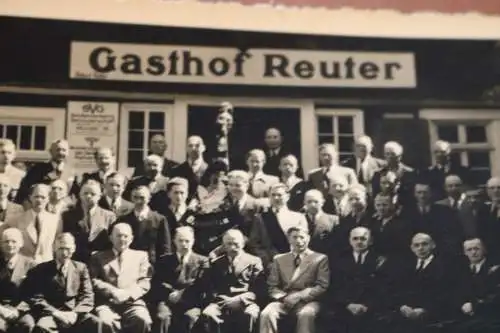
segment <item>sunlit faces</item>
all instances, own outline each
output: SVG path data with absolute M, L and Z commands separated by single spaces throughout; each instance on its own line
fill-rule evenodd
M 228 173 L 228 191 L 231 196 L 238 198 L 242 197 L 248 190 L 249 182 L 248 175 L 246 172 L 239 170 L 232 171 Z
M 149 202 L 151 198 L 151 194 L 148 188 L 144 186 L 140 186 L 136 188 L 132 191 L 132 193 L 131 197 L 133 204 L 134 202 L 135 207 L 139 207 L 141 208 L 146 206 Z
M 100 148 L 96 153 L 95 155 L 96 163 L 99 169 L 105 171 L 111 170 L 115 169 L 116 159 L 113 152 L 110 148 Z
M 354 149 L 355 147 L 355 154 L 358 158 L 363 159 L 371 153 L 373 146 L 373 144 L 371 138 L 367 136 L 362 136 L 356 139 Z
M 205 146 L 202 138 L 198 136 L 192 136 L 188 138 L 187 143 L 187 154 L 191 159 L 195 160 L 201 157 L 204 152 L 205 152 L 206 148 Z
M 349 236 L 349 242 L 354 252 L 360 253 L 364 252 L 368 249 L 371 244 L 372 239 L 370 230 L 366 228 L 362 227 L 357 227 L 353 229 L 352 229 Z
M 399 163 L 401 159 L 403 153 L 403 149 L 401 145 L 398 143 L 394 141 L 389 141 L 391 142 L 387 142 L 384 146 L 384 155 L 385 159 L 389 164 L 394 165 Z
M 450 175 L 445 178 L 445 190 L 450 197 L 455 198 L 459 198 L 463 191 L 462 184 L 463 186 L 462 181 L 460 177 L 456 175 Z
M 150 146 L 149 148 L 152 153 L 155 154 L 162 156 L 165 152 L 167 148 L 166 138 L 162 135 L 158 134 L 153 136 L 152 136 L 150 140 Z
M 133 240 L 133 235 L 132 230 L 129 224 L 123 223 L 117 223 L 113 228 L 110 238 L 112 244 L 114 249 L 120 253 L 125 250 L 128 249 Z
M 282 136 L 281 131 L 276 128 L 269 128 L 265 133 L 265 138 L 264 138 L 266 146 L 270 149 L 276 149 L 280 147 L 281 147 L 283 139 Z
M 20 230 L 15 228 L 9 228 L 4 230 L 1 236 L 1 245 L 2 253 L 8 257 L 11 257 L 19 252 L 23 245 L 23 238 L 22 234 Z
M 333 177 L 329 177 L 329 185 L 330 183 L 329 193 L 334 197 L 338 199 L 340 199 L 346 194 L 349 185 L 347 179 L 344 177 L 339 176 L 335 176 Z
M 51 188 L 50 193 L 50 200 L 54 202 L 58 202 L 64 198 L 68 195 L 68 189 L 67 185 L 64 181 L 60 180 L 56 180 L 51 183 L 50 188 Z
M 194 232 L 192 228 L 187 226 L 183 226 L 176 229 L 174 240 L 175 247 L 177 251 L 181 253 L 185 253 L 191 250 L 194 244 L 195 238 L 194 236 Z
M 349 202 L 353 210 L 359 212 L 364 211 L 367 206 L 367 194 L 365 189 L 361 185 L 358 187 L 353 187 L 349 189 L 348 194 Z
M 467 257 L 471 263 L 475 264 L 480 262 L 485 258 L 486 252 L 484 245 L 480 239 L 476 238 L 475 239 L 467 240 L 463 243 L 464 253 Z
M 93 207 L 97 206 L 99 200 L 100 200 L 102 193 L 100 184 L 94 181 L 90 180 L 81 188 L 80 193 L 80 198 L 82 202 L 82 204 L 86 207 Z
M 500 178 L 495 177 L 488 179 L 487 186 L 487 193 L 491 200 L 498 202 L 500 201 Z
M 319 191 L 314 189 L 306 192 L 304 199 L 304 205 L 307 213 L 315 215 L 316 214 L 322 209 L 324 203 L 324 199 L 323 194 Z
M 265 154 L 262 150 L 258 150 L 257 149 L 253 150 L 248 153 L 247 164 L 248 170 L 252 173 L 256 173 L 262 171 L 263 168 L 265 164 L 266 159 Z
M 420 259 L 425 259 L 429 257 L 433 252 L 435 248 L 435 244 L 432 238 L 428 234 L 419 233 L 414 236 L 411 243 L 411 249 L 416 256 Z
M 449 143 L 448 142 L 439 140 L 434 144 L 433 151 L 436 161 L 439 164 L 444 164 L 448 161 L 449 155 L 451 151 L 451 147 Z
M 63 233 L 56 238 L 55 245 L 55 254 L 56 258 L 59 262 L 63 262 L 70 259 L 74 253 L 76 249 L 76 245 L 74 237 L 68 233 Z
M 7 139 L 0 139 L 0 165 L 10 165 L 13 161 L 15 159 L 16 153 L 16 148 L 14 144 L 11 140 Z
M 280 184 L 273 185 L 270 189 L 270 202 L 273 207 L 281 207 L 285 206 L 289 198 L 289 195 L 287 191 L 286 185 L 280 183 Z
M 336 149 L 334 145 L 330 145 L 326 144 L 319 147 L 319 157 L 320 163 L 322 167 L 328 167 L 333 165 L 337 163 L 338 159 L 338 154 Z
M 58 163 L 64 162 L 66 159 L 69 153 L 69 143 L 65 140 L 58 140 L 51 144 L 50 152 L 53 160 L 57 162 Z
M 376 196 L 374 203 L 377 214 L 381 217 L 391 217 L 394 212 L 394 205 L 392 199 L 392 197 L 388 195 L 382 195 L 380 194 Z
M 431 197 L 431 192 L 430 185 L 428 184 L 420 184 L 416 183 L 414 187 L 414 196 L 418 204 L 422 205 L 426 205 L 430 203 Z
M 39 211 L 44 210 L 48 202 L 50 193 L 51 190 L 49 186 L 44 184 L 38 184 L 34 186 L 30 195 L 30 201 L 33 209 L 37 211 Z
M 11 190 L 11 186 L 9 178 L 5 175 L 1 174 L 3 175 L 0 175 L 0 200 L 6 200 Z
M 239 230 L 235 229 L 230 229 L 224 234 L 223 239 L 223 247 L 228 255 L 233 257 L 242 252 L 245 245 L 244 235 Z
M 291 227 L 287 232 L 287 237 L 292 251 L 297 252 L 301 252 L 308 248 L 310 237 L 308 230 L 307 230 L 303 228 Z
M 232 128 L 234 121 L 233 115 L 229 112 L 225 111 L 218 113 L 216 120 L 216 123 L 221 125 L 229 130 L 230 129 Z
M 179 184 L 174 184 L 170 185 L 170 188 L 168 192 L 168 196 L 170 200 L 173 205 L 178 206 L 183 204 L 186 202 L 188 194 L 188 188 L 185 184 L 181 184 L 177 183 Z
M 163 162 L 164 162 L 163 158 L 157 155 L 149 155 L 144 161 L 145 171 L 148 175 L 153 176 L 160 174 L 163 168 Z
M 287 155 L 280 160 L 279 170 L 283 176 L 288 177 L 292 175 L 295 175 L 298 168 L 298 162 L 295 156 L 291 155 Z
M 122 196 L 123 191 L 124 193 L 126 178 L 120 174 L 116 173 L 114 174 L 109 176 L 106 180 L 104 188 L 105 188 L 105 194 L 111 198 L 115 199 Z

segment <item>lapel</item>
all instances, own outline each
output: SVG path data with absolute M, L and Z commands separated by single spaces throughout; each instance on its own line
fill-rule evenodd
M 119 276 L 121 272 L 119 263 L 117 258 L 112 250 L 109 250 L 108 255 L 109 260 L 107 264 L 111 269 L 115 272 L 116 276 Z M 123 267 L 123 262 L 122 265 Z
M 14 266 L 11 278 L 11 282 L 18 286 L 20 285 L 20 284 L 24 279 L 27 272 L 25 270 L 25 262 L 24 258 L 19 255 L 17 261 Z
M 290 278 L 290 283 L 294 282 L 301 276 L 306 272 L 313 260 L 312 251 L 308 250 L 306 254 L 303 258 L 300 264 L 294 271 L 291 280 Z M 292 263 L 291 267 L 293 267 L 293 254 L 292 257 Z
M 8 201 L 6 206 L 5 215 L 5 221 L 9 221 L 12 219 L 18 218 L 18 216 L 21 212 L 16 209 L 17 207 L 12 203 Z
M 71 296 L 72 292 L 71 288 L 72 289 L 76 279 L 77 279 L 77 272 L 73 262 L 71 260 L 68 264 L 66 275 L 66 294 Z
M 66 289 L 66 281 L 62 280 L 57 269 L 57 264 L 55 260 L 54 260 L 52 261 L 51 261 L 49 266 L 47 267 L 48 271 L 47 273 L 51 276 L 54 283 L 63 288 Z
M 246 254 L 244 253 L 242 253 L 239 258 L 237 258 L 236 262 L 233 263 L 234 267 L 234 273 L 232 273 L 236 276 L 240 275 L 249 265 L 248 261 L 246 259 Z
M 38 240 L 38 236 L 36 232 L 36 229 L 34 224 L 35 220 L 31 210 L 30 210 L 25 213 L 25 214 L 24 218 L 26 226 L 26 232 L 31 240 L 33 244 L 37 245 Z M 43 221 L 40 221 L 42 225 L 43 225 Z M 42 219 L 41 215 L 40 218 Z
M 294 260 L 293 256 L 291 252 L 289 252 L 283 257 L 283 264 L 280 268 L 283 272 L 284 277 L 289 279 L 287 284 L 291 283 L 294 276 L 295 267 L 294 266 Z
M 115 259 L 118 270 L 119 273 L 126 272 L 128 276 L 128 274 L 133 272 L 136 271 L 136 267 L 138 263 L 137 263 L 133 260 L 134 258 L 130 249 L 127 249 L 123 255 L 122 260 L 121 267 L 119 267 L 117 259 Z

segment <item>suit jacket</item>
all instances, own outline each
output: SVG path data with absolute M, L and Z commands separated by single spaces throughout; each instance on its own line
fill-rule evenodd
M 31 187 L 36 184 L 40 183 L 49 185 L 53 180 L 60 179 L 67 183 L 69 194 L 72 195 L 78 196 L 79 192 L 78 178 L 75 170 L 70 165 L 66 164 L 61 174 L 58 176 L 50 161 L 45 163 L 35 164 L 26 174 L 21 183 L 16 197 L 15 202 L 22 205 L 29 197 Z
M 271 151 L 267 148 L 262 149 L 264 150 L 266 157 L 266 162 L 263 168 L 264 173 L 275 176 L 280 177 L 280 172 L 279 168 L 280 164 L 282 158 L 290 154 L 295 155 L 289 150 L 284 147 L 280 147 L 278 153 L 271 156 Z M 304 173 L 302 169 L 299 164 L 296 174 L 299 177 L 303 177 Z
M 202 301 L 204 292 L 201 282 L 204 275 L 209 267 L 209 263 L 208 258 L 191 252 L 185 267 L 185 273 L 181 274 L 183 268 L 178 258 L 176 253 L 166 255 L 157 260 L 152 281 L 151 297 L 154 303 L 160 303 L 169 304 L 168 298 L 171 292 L 178 290 L 183 290 L 181 299 L 177 305 L 187 310 L 193 307 L 198 307 Z
M 345 177 L 349 185 L 357 184 L 358 182 L 356 174 L 354 170 L 350 168 L 338 165 L 333 165 L 330 169 L 327 176 L 324 173 L 323 168 L 314 169 L 309 173 L 308 177 L 308 181 L 310 185 L 310 188 L 314 188 L 323 192 L 324 196 L 328 195 L 329 189 L 329 183 L 328 176 L 335 175 Z
M 421 177 L 430 183 L 433 195 L 435 200 L 440 200 L 446 198 L 446 193 L 444 188 L 445 178 L 449 175 L 454 174 L 459 176 L 465 184 L 471 185 L 478 185 L 473 183 L 470 174 L 470 170 L 466 167 L 457 164 L 451 163 L 446 171 L 436 165 L 433 165 L 421 171 L 420 172 Z
M 352 211 L 351 205 L 349 201 L 349 197 L 346 193 L 340 200 L 338 208 L 337 206 L 336 206 L 334 197 L 329 194 L 325 196 L 325 202 L 323 206 L 323 209 L 326 213 L 339 216 L 340 217 L 344 217 L 349 215 Z
M 162 171 L 162 175 L 170 178 L 172 173 L 172 170 L 179 165 L 179 163 L 175 161 L 169 159 L 165 157 Z M 134 172 L 132 177 L 136 177 L 143 176 L 145 175 L 144 164 L 140 163 L 135 167 Z
M 5 224 L 4 227 L 14 227 L 20 229 L 23 235 L 24 244 L 20 252 L 24 255 L 33 259 L 38 263 L 53 260 L 53 245 L 57 234 L 61 233 L 62 229 L 62 224 L 59 216 L 42 210 L 39 214 L 41 225 L 40 235 L 37 235 L 35 225 L 35 219 L 32 210 L 28 210 L 21 215 L 18 220 L 12 220 Z
M 23 301 L 26 299 L 26 291 L 24 282 L 30 269 L 32 269 L 35 265 L 34 261 L 30 258 L 19 254 L 18 255 L 11 275 L 7 269 L 7 264 L 4 259 L 0 259 L 0 295 L 2 295 L 0 302 L 0 305 L 15 308 L 21 312 L 25 312 L 29 310 L 28 304 Z
M 159 246 L 159 251 L 158 256 L 169 254 L 173 249 L 174 245 L 171 239 L 175 232 L 176 228 L 183 226 L 190 226 L 196 229 L 195 225 L 196 221 L 196 213 L 189 209 L 188 208 L 179 220 L 169 207 L 164 207 L 159 213 L 164 217 L 159 226 L 159 232 L 158 236 Z
M 88 223 L 85 219 L 85 214 L 81 207 L 76 207 L 62 214 L 63 226 L 63 231 L 71 233 L 75 237 L 76 245 L 76 249 L 73 259 L 87 263 L 92 253 L 96 251 L 102 251 L 111 247 L 108 234 L 111 226 L 116 220 L 116 215 L 112 212 L 104 209 L 100 207 L 96 207 L 93 215 L 91 218 L 91 222 L 99 231 L 97 235 L 93 240 L 89 240 L 90 231 Z
M 333 235 L 335 228 L 339 226 L 339 217 L 335 215 L 327 214 L 325 212 L 321 212 L 313 219 L 307 214 L 305 214 L 307 220 L 310 233 L 311 236 L 309 245 L 310 249 L 316 252 L 329 255 L 332 249 Z
M 103 186 L 104 186 L 106 179 L 102 178 L 101 177 L 101 173 L 98 171 L 100 170 L 97 170 L 93 172 L 83 173 L 82 178 L 81 185 L 85 184 L 88 180 L 92 180 L 96 181 L 102 185 Z
M 255 198 L 264 198 L 269 196 L 269 191 L 271 186 L 275 184 L 279 183 L 279 178 L 275 176 L 265 174 L 262 172 L 257 174 L 254 178 L 250 180 L 248 193 Z
M 269 209 L 261 214 L 257 215 L 251 229 L 248 245 L 250 251 L 262 259 L 265 268 L 267 268 L 276 254 L 283 253 L 290 251 L 290 248 L 286 234 L 287 230 L 284 230 L 273 211 Z M 288 223 L 288 227 L 297 226 L 304 228 L 308 227 L 307 222 L 303 214 L 285 209 L 283 213 L 283 222 Z
M 331 255 L 336 256 L 341 254 L 346 251 L 351 252 L 351 247 L 349 243 L 349 235 L 352 229 L 359 226 L 369 228 L 370 230 L 373 213 L 367 208 L 364 213 L 360 217 L 356 217 L 351 214 L 343 217 L 339 217 L 339 223 L 337 227 L 333 230 L 331 237 L 331 249 L 332 247 Z
M 272 300 L 278 300 L 290 293 L 299 292 L 302 304 L 320 300 L 329 287 L 330 277 L 328 257 L 326 255 L 315 252 L 311 250 L 307 250 L 304 255 L 300 264 L 297 269 L 294 266 L 294 255 L 290 252 L 275 256 L 267 282 L 269 295 Z
M 470 239 L 478 236 L 478 220 L 473 208 L 469 201 L 468 201 L 466 197 L 458 208 L 455 212 L 457 214 L 457 218 L 460 223 L 459 227 L 462 241 L 466 239 Z M 453 208 L 450 200 L 447 198 L 436 202 L 437 205 L 442 205 L 451 209 Z
M 147 215 L 146 219 L 142 221 L 138 220 L 134 211 L 118 219 L 116 223 L 126 223 L 130 225 L 133 232 L 134 238 L 130 246 L 130 249 L 143 251 L 147 252 L 151 263 L 155 263 L 157 258 L 166 253 L 171 253 L 172 242 L 169 230 L 165 230 L 165 226 L 169 229 L 165 217 L 155 212 L 150 210 Z
M 497 213 L 497 211 L 493 209 L 491 201 L 481 206 L 478 212 L 478 234 L 483 241 L 488 251 L 490 259 L 496 262 L 500 261 L 500 243 L 497 236 L 500 234 L 500 218 Z
M 144 304 L 143 298 L 148 292 L 151 286 L 152 268 L 149 262 L 147 252 L 128 249 L 122 254 L 123 256 L 121 267 L 117 258 L 112 250 L 100 251 L 91 256 L 89 267 L 90 273 L 93 283 L 95 294 L 96 305 L 110 305 L 109 291 L 114 288 L 118 288 L 126 292 L 131 300 L 127 303 L 134 304 Z
M 398 187 L 397 193 L 402 205 L 406 205 L 411 202 L 413 202 L 413 194 L 414 186 L 416 179 L 416 173 L 414 169 L 400 162 L 398 169 L 395 171 L 397 179 Z M 380 181 L 381 177 L 391 170 L 386 166 L 381 169 L 375 173 L 372 179 L 372 191 L 374 197 L 381 191 L 380 186 Z
M 234 271 L 230 270 L 229 260 L 225 254 L 215 259 L 208 270 L 203 283 L 204 287 L 207 292 L 205 302 L 208 304 L 219 301 L 219 295 L 234 296 L 239 296 L 244 304 L 248 305 L 256 302 L 258 297 L 261 295 L 264 287 L 263 272 L 263 265 L 261 259 L 243 251 L 234 262 Z
M 33 314 L 38 318 L 42 317 L 55 310 L 70 311 L 80 314 L 85 314 L 91 312 L 94 306 L 94 294 L 88 269 L 86 265 L 80 262 L 74 261 L 69 261 L 65 278 L 58 273 L 57 265 L 55 260 L 43 263 L 37 266 L 30 271 L 26 280 L 27 289 L 30 296 L 29 301 Z
M 291 182 L 287 184 L 288 188 L 289 199 L 287 203 L 289 210 L 300 212 L 304 205 L 304 199 L 305 193 L 309 190 L 308 183 L 302 179 L 297 177 Z
M 3 213 L 4 214 L 0 214 L 0 232 L 4 229 L 3 225 L 15 225 L 18 219 L 24 214 L 24 210 L 23 206 L 7 201 L 6 207 Z
M 116 209 L 112 207 L 106 196 L 102 196 L 98 203 L 98 205 L 102 208 L 106 210 L 112 211 L 117 217 L 120 217 L 128 214 L 134 209 L 134 205 L 133 203 L 122 198 L 121 197 L 120 204 Z
M 373 217 L 370 227 L 373 239 L 373 247 L 375 252 L 390 259 L 397 259 L 406 258 L 411 254 L 410 247 L 411 239 L 414 234 L 414 230 L 410 222 L 406 219 L 398 215 L 394 215 L 385 221 L 377 217 Z
M 195 175 L 194 171 L 187 160 L 174 168 L 171 173 L 171 177 L 180 177 L 188 180 L 189 185 L 187 203 L 196 196 L 198 186 L 202 184 L 205 179 L 204 175 L 209 165 L 204 161 L 202 161 L 200 166 Z
M 131 195 L 133 190 L 139 186 L 145 186 L 149 188 L 152 196 L 159 194 L 166 191 L 169 178 L 162 175 L 160 175 L 153 181 L 149 178 L 145 176 L 138 176 L 131 179 L 128 183 L 122 196 L 127 200 L 131 201 Z
M 385 167 L 386 163 L 384 160 L 375 157 L 371 155 L 367 155 L 365 161 L 366 165 L 365 174 L 361 175 L 360 170 L 360 166 L 358 165 L 358 161 L 356 156 L 352 156 L 341 162 L 341 165 L 353 169 L 355 172 L 359 183 L 363 185 L 368 189 L 369 193 L 372 193 L 372 179 L 376 172 Z
M 56 204 L 54 205 L 50 203 L 47 204 L 46 209 L 48 212 L 61 216 L 64 212 L 69 210 L 74 207 L 74 205 L 72 201 L 69 197 L 66 197 Z
M 1 174 L 5 175 L 10 180 L 11 190 L 9 197 L 10 200 L 14 200 L 20 188 L 23 179 L 26 175 L 25 171 L 13 166 L 8 166 L 5 171 L 4 173 L 0 173 Z

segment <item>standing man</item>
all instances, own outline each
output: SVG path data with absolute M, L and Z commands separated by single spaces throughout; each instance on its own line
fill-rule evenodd
M 126 200 L 130 200 L 131 196 L 132 190 L 140 186 L 144 186 L 148 187 L 152 195 L 163 193 L 166 189 L 168 181 L 168 177 L 163 175 L 162 172 L 164 160 L 163 158 L 157 155 L 150 155 L 144 159 L 144 174 L 135 177 L 129 181 L 123 194 L 123 196 Z
M 320 310 L 319 298 L 327 291 L 330 280 L 328 256 L 311 251 L 308 247 L 310 237 L 307 229 L 292 227 L 287 233 L 291 251 L 287 253 L 278 255 L 274 258 L 268 281 L 269 296 L 273 301 L 262 310 L 260 321 L 260 333 L 279 333 L 278 322 L 284 316 L 291 315 L 296 318 L 296 324 L 295 333 L 316 333 L 316 317 Z
M 60 179 L 67 183 L 67 187 L 70 195 L 78 195 L 79 191 L 78 181 L 76 172 L 67 160 L 70 152 L 70 147 L 68 141 L 61 139 L 55 141 L 51 144 L 50 151 L 51 158 L 49 162 L 37 164 L 35 165 L 28 171 L 21 184 L 15 200 L 19 204 L 25 204 L 29 197 L 29 192 L 33 185 L 40 183 L 50 185 L 55 179 Z
M 33 333 L 50 333 L 68 329 L 73 329 L 80 332 L 95 332 L 98 328 L 98 318 L 90 314 L 94 306 L 94 294 L 88 270 L 85 264 L 71 260 L 76 247 L 75 240 L 71 234 L 63 233 L 58 236 L 55 242 L 55 260 L 40 264 L 30 271 L 26 280 L 26 286 L 31 309 L 30 314 L 34 317 L 36 324 Z
M 281 159 L 286 156 L 291 154 L 291 151 L 287 149 L 284 145 L 284 140 L 283 136 L 281 132 L 278 128 L 272 127 L 266 130 L 264 140 L 265 146 L 264 150 L 266 157 L 266 163 L 263 170 L 266 174 L 272 175 L 280 177 L 281 173 L 280 166 Z M 299 177 L 303 177 L 303 172 L 299 165 L 295 173 Z
M 266 162 L 266 156 L 262 150 L 254 149 L 249 152 L 247 156 L 247 165 L 249 173 L 249 184 L 248 193 L 256 198 L 267 198 L 269 195 L 269 190 L 272 185 L 280 182 L 278 177 L 266 174 L 263 172 L 263 168 Z
M 9 200 L 13 199 L 15 198 L 20 187 L 22 181 L 26 174 L 26 172 L 16 167 L 12 164 L 16 157 L 16 147 L 13 141 L 9 139 L 0 139 L 0 175 L 4 175 L 9 179 L 10 183 L 11 192 L 9 194 Z
M 97 170 L 93 172 L 89 173 L 83 173 L 82 180 L 81 184 L 83 185 L 87 180 L 92 179 L 98 182 L 103 185 L 105 184 L 107 177 L 116 171 L 116 158 L 115 154 L 111 148 L 102 147 L 97 149 L 94 154 L 95 161 L 97 166 Z
M 15 224 L 17 220 L 24 212 L 23 206 L 10 202 L 9 200 L 9 196 L 11 192 L 11 182 L 9 178 L 4 174 L 0 174 L 0 230 L 2 230 L 2 226 L 6 223 L 11 225 Z
M 483 241 L 485 246 L 488 250 L 490 259 L 497 261 L 500 261 L 500 242 L 498 242 L 498 236 L 500 233 L 500 177 L 492 177 L 487 181 L 486 188 L 487 194 L 490 201 L 481 207 L 478 213 L 477 220 L 481 223 L 478 223 L 478 235 Z
M 114 172 L 108 175 L 104 183 L 104 187 L 103 194 L 100 199 L 98 203 L 101 208 L 111 211 L 118 217 L 124 216 L 129 213 L 133 210 L 134 206 L 131 202 L 126 200 L 122 197 L 127 181 L 124 175 Z
M 161 166 L 162 164 L 161 174 L 169 178 L 173 169 L 179 165 L 179 163 L 175 161 L 169 159 L 165 156 L 168 147 L 165 136 L 160 134 L 156 134 L 151 137 L 149 145 L 149 150 L 148 155 L 156 155 L 161 157 L 162 161 Z M 144 166 L 139 163 L 135 169 L 132 177 L 136 177 L 145 175 L 146 173 Z
M 115 332 L 134 333 L 150 333 L 152 321 L 143 298 L 150 289 L 150 282 L 152 274 L 152 269 L 146 252 L 128 249 L 133 239 L 132 228 L 126 223 L 117 223 L 112 230 L 110 238 L 113 245 L 113 249 L 99 252 L 92 256 L 89 267 L 96 297 L 96 312 L 102 323 L 103 333 Z

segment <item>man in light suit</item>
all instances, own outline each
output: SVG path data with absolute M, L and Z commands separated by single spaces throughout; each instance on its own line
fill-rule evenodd
M 27 294 L 29 295 L 30 313 L 37 322 L 33 332 L 42 333 L 57 332 L 70 329 L 79 332 L 96 332 L 98 327 L 98 318 L 91 314 L 94 304 L 94 294 L 88 270 L 85 264 L 70 259 L 75 250 L 75 240 L 71 234 L 64 233 L 57 236 L 55 243 L 55 260 L 39 264 L 29 272 L 26 281 Z
M 377 158 L 372 155 L 373 147 L 372 139 L 369 136 L 363 135 L 355 139 L 354 146 L 354 156 L 351 157 L 341 162 L 341 165 L 348 167 L 356 171 L 358 182 L 366 187 L 369 194 L 372 194 L 371 182 L 375 172 L 385 166 L 385 161 Z
M 127 200 L 131 200 L 131 194 L 133 189 L 139 186 L 147 186 L 153 195 L 159 193 L 166 191 L 168 181 L 168 177 L 162 175 L 162 171 L 164 160 L 163 158 L 157 155 L 150 155 L 144 159 L 144 167 L 145 171 L 144 175 L 138 176 L 131 179 L 128 183 L 124 192 L 123 197 Z
M 276 254 L 288 252 L 289 246 L 286 234 L 288 229 L 293 226 L 304 228 L 308 228 L 308 224 L 304 215 L 300 213 L 289 210 L 287 206 L 287 202 L 289 198 L 286 184 L 278 183 L 271 186 L 270 191 L 270 208 L 265 210 L 254 222 L 252 228 L 249 241 L 249 247 L 253 253 L 263 260 L 264 267 L 267 268 Z
M 91 179 L 96 181 L 103 185 L 105 184 L 107 177 L 116 171 L 116 157 L 114 151 L 110 148 L 105 147 L 101 147 L 96 150 L 94 154 L 95 161 L 97 166 L 97 170 L 93 172 L 83 174 L 82 179 L 81 185 L 85 184 L 86 181 Z
M 56 237 L 62 230 L 62 226 L 61 221 L 58 215 L 47 212 L 46 207 L 49 199 L 50 187 L 44 184 L 37 184 L 32 187 L 30 197 L 30 204 L 31 208 L 25 212 L 16 220 L 7 221 L 6 226 L 18 228 L 23 232 L 24 241 L 24 245 L 20 252 L 24 255 L 34 259 L 36 263 L 53 260 L 53 245 Z
M 129 213 L 133 210 L 134 206 L 132 202 L 125 200 L 122 196 L 127 182 L 126 177 L 116 172 L 112 172 L 106 179 L 104 183 L 104 191 L 103 195 L 99 201 L 99 206 L 104 209 L 112 211 L 117 217 L 123 216 Z
M 15 222 L 24 212 L 23 206 L 10 202 L 8 199 L 11 192 L 11 182 L 9 178 L 4 174 L 0 174 L 0 231 L 4 223 L 11 224 Z
M 319 300 L 328 289 L 330 278 L 328 256 L 311 251 L 308 247 L 310 237 L 307 229 L 292 227 L 287 233 L 291 248 L 291 252 L 278 255 L 274 258 L 268 280 L 268 291 L 272 302 L 265 307 L 261 314 L 260 323 L 260 333 L 277 333 L 279 320 L 284 316 L 291 315 L 296 317 L 296 333 L 316 333 L 315 319 L 320 310 Z
M 319 151 L 319 156 L 321 167 L 313 170 L 309 174 L 308 179 L 311 188 L 317 189 L 323 192 L 324 196 L 327 195 L 330 187 L 328 179 L 330 174 L 345 177 L 349 186 L 358 183 L 355 171 L 348 167 L 340 166 L 338 163 L 338 152 L 334 144 L 320 144 Z
M 257 149 L 253 149 L 248 153 L 247 158 L 247 165 L 249 173 L 249 184 L 248 193 L 256 198 L 264 198 L 269 196 L 269 191 L 270 187 L 274 184 L 279 183 L 279 179 L 278 177 L 266 174 L 262 171 L 266 162 L 266 158 L 265 153 L 261 150 Z
M 260 309 L 257 303 L 258 296 L 263 287 L 263 267 L 261 259 L 243 251 L 245 241 L 243 235 L 239 230 L 231 229 L 224 234 L 223 241 L 224 254 L 213 261 L 204 278 L 204 284 L 207 294 L 202 315 L 202 320 L 207 333 L 216 331 L 226 333 L 236 332 L 247 333 L 253 332 L 257 321 Z
M 152 269 L 146 252 L 129 249 L 133 236 L 131 227 L 123 222 L 114 226 L 110 237 L 114 249 L 98 252 L 91 257 L 89 267 L 96 297 L 96 312 L 102 323 L 103 332 L 147 333 L 151 330 L 152 321 L 143 298 L 150 289 L 150 284 L 152 273 Z
M 2 295 L 0 302 L 0 332 L 5 333 L 14 329 L 21 333 L 30 333 L 35 325 L 33 318 L 27 314 L 29 311 L 29 305 L 24 301 L 25 295 L 23 283 L 29 270 L 33 268 L 35 264 L 32 259 L 22 255 L 19 252 L 23 245 L 23 235 L 17 228 L 9 228 L 4 230 L 1 236 L 1 240 L 2 256 L 0 260 L 0 295 Z
M 9 139 L 0 139 L 0 175 L 6 176 L 10 183 L 11 192 L 9 194 L 9 199 L 14 199 L 16 196 L 21 184 L 22 180 L 25 176 L 26 172 L 12 165 L 12 163 L 15 159 L 16 155 L 16 147 L 13 141 Z
M 67 185 L 63 180 L 57 179 L 50 184 L 51 190 L 49 197 L 49 201 L 46 207 L 46 210 L 54 214 L 61 216 L 63 212 L 68 210 L 73 207 L 72 199 L 68 196 L 68 192 Z

